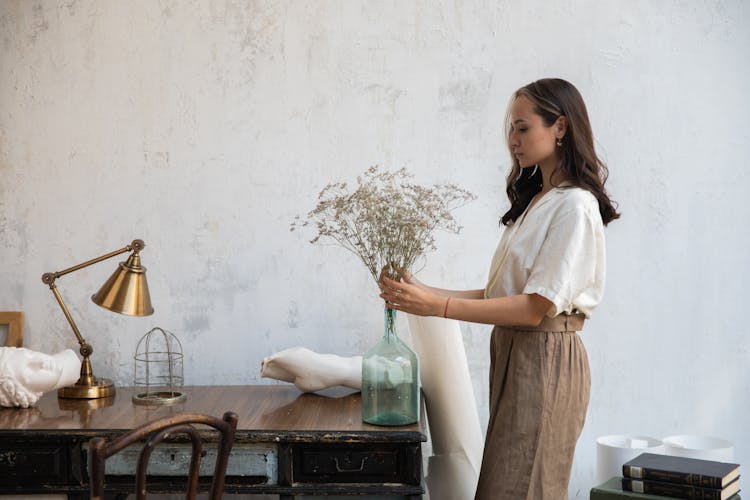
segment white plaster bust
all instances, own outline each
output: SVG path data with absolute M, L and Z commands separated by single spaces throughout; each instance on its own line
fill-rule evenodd
M 74 351 L 67 349 L 56 354 L 50 355 L 25 348 L 7 347 L 0 347 L 0 407 L 18 407 L 27 408 L 36 404 L 43 393 L 58 389 L 62 387 L 74 384 L 79 379 L 81 363 Z

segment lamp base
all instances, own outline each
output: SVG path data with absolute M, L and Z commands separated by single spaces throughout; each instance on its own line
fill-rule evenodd
M 116 391 L 114 384 L 111 379 L 101 378 L 95 378 L 91 384 L 77 384 L 59 389 L 58 394 L 58 398 L 85 399 L 95 399 L 111 397 L 115 395 Z

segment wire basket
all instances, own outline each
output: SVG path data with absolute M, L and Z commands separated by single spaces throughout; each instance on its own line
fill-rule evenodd
M 134 384 L 135 390 L 132 399 L 133 403 L 141 405 L 169 405 L 178 403 L 186 400 L 186 396 L 182 389 L 184 380 L 183 375 L 183 356 L 181 343 L 174 334 L 156 326 L 142 337 L 138 343 L 134 357 Z

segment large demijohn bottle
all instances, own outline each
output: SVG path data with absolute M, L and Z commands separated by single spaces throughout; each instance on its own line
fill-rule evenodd
M 376 425 L 395 426 L 412 424 L 418 421 L 420 406 L 419 373 L 417 355 L 396 335 L 396 310 L 385 307 L 385 333 L 381 340 L 363 355 L 362 368 L 362 416 L 364 422 Z

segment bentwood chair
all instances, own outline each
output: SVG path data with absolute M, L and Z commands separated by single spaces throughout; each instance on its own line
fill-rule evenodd
M 89 444 L 89 469 L 91 498 L 97 500 L 104 499 L 105 463 L 106 459 L 135 443 L 149 437 L 141 451 L 137 461 L 136 476 L 136 499 L 141 500 L 146 498 L 146 481 L 148 464 L 152 451 L 165 439 L 178 435 L 188 435 L 192 445 L 192 453 L 188 476 L 187 499 L 194 500 L 198 492 L 199 470 L 202 454 L 203 442 L 199 432 L 194 425 L 199 424 L 212 427 L 219 431 L 219 440 L 209 499 L 216 500 L 222 497 L 229 456 L 233 443 L 238 417 L 236 413 L 225 412 L 222 419 L 200 414 L 184 413 L 161 418 L 146 424 L 108 442 L 102 437 L 93 438 Z

